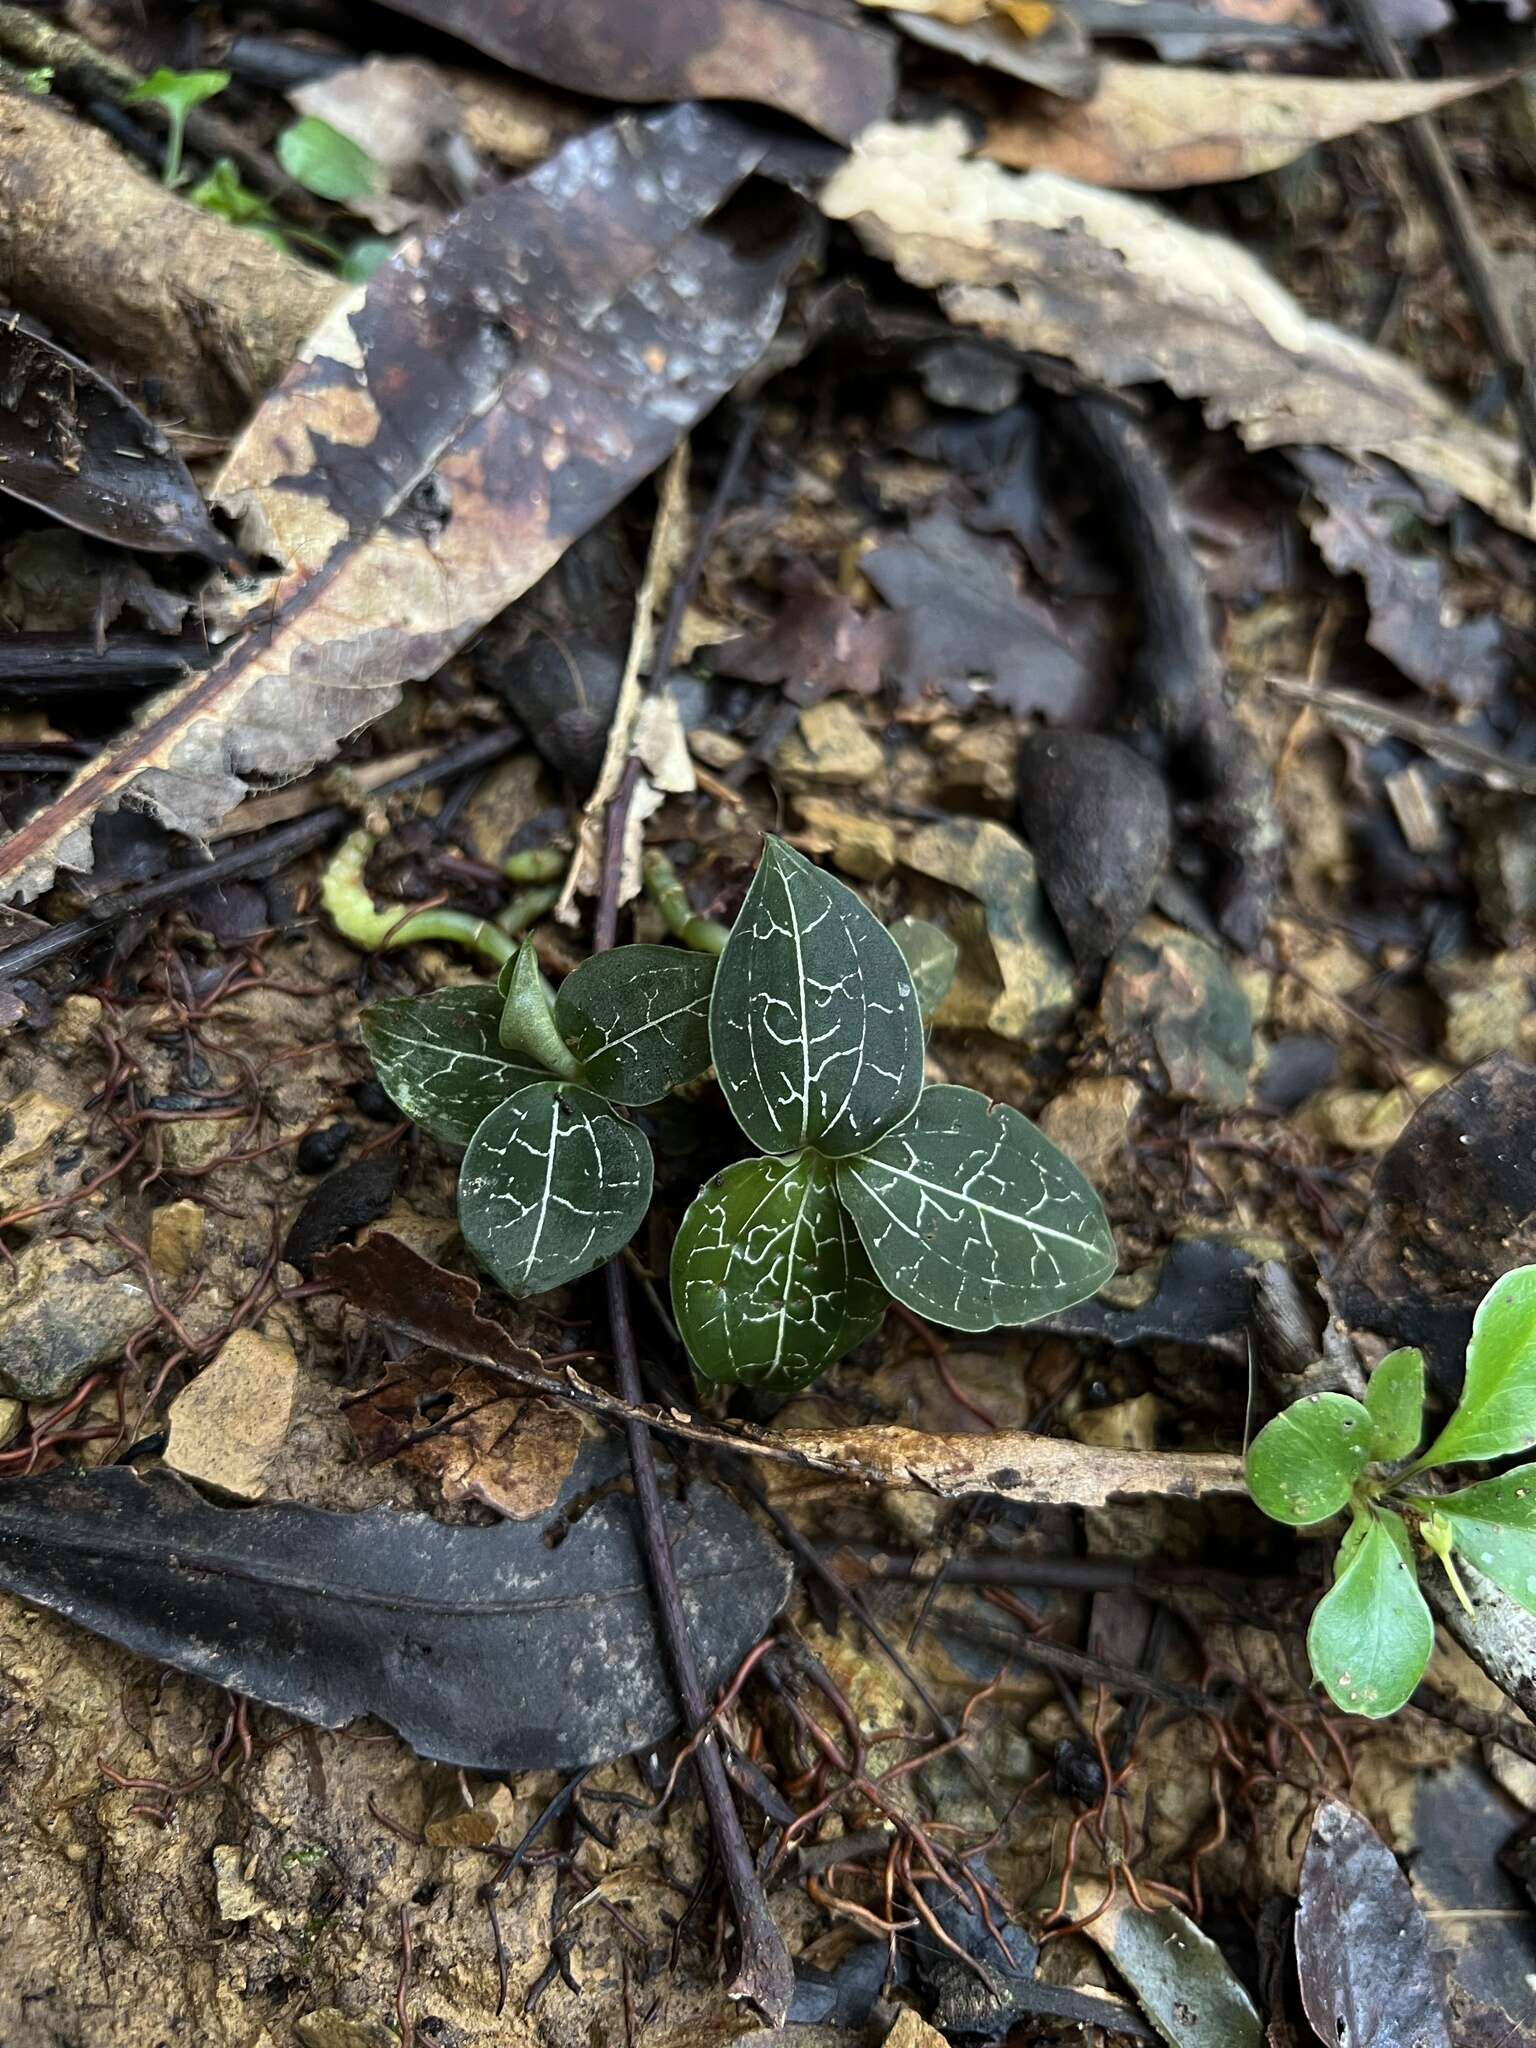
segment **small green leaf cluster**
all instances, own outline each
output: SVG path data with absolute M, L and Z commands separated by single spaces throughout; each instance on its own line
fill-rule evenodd
M 1115 1249 L 1098 1197 L 1076 1167 L 1018 1113 L 964 1087 L 924 1087 L 925 1021 L 953 975 L 954 945 L 933 927 L 911 919 L 889 933 L 856 894 L 771 837 L 738 919 L 717 958 L 678 947 L 628 946 L 586 960 L 550 996 L 527 943 L 503 968 L 497 985 L 382 1002 L 364 1015 L 364 1036 L 385 1087 L 404 1112 L 438 1136 L 467 1146 L 458 1189 L 464 1239 L 508 1292 L 522 1297 L 587 1273 L 618 1251 L 638 1227 L 650 1200 L 653 1164 L 644 1137 L 623 1114 L 713 1069 L 734 1119 L 758 1151 L 710 1180 L 687 1209 L 670 1264 L 673 1311 L 696 1372 L 707 1381 L 791 1389 L 807 1385 L 880 1322 L 892 1297 L 933 1319 L 971 1332 L 1027 1321 L 1091 1295 L 1115 1270 Z
M 645 1215 L 652 1191 L 653 1165 L 648 1142 L 620 1110 L 652 1102 L 704 1072 L 709 1065 L 708 1010 L 715 960 L 673 946 L 628 946 L 587 959 L 549 997 L 531 943 L 525 942 L 502 969 L 497 984 L 383 1001 L 363 1014 L 363 1035 L 382 1083 L 401 1110 L 437 1137 L 467 1146 L 457 1193 L 463 1237 L 487 1269 L 516 1298 L 541 1292 L 594 1270 L 626 1245 Z
M 1246 1460 L 1249 1491 L 1266 1515 L 1293 1526 L 1314 1526 L 1347 1508 L 1351 1519 L 1336 1556 L 1333 1583 L 1314 1611 L 1307 1642 L 1314 1675 L 1344 1711 L 1376 1719 L 1397 1711 L 1416 1688 L 1431 1655 L 1435 1624 L 1419 1585 L 1415 1543 L 1438 1557 L 1463 1605 L 1469 1605 L 1453 1558 L 1457 1555 L 1532 1615 L 1536 1613 L 1536 1464 L 1525 1465 L 1451 1493 L 1427 1494 L 1414 1487 L 1420 1476 L 1448 1465 L 1504 1458 L 1536 1447 L 1536 1265 L 1507 1273 L 1486 1295 L 1475 1316 L 1460 1403 L 1432 1445 L 1415 1459 L 1423 1429 L 1425 1363 L 1418 1349 L 1395 1350 L 1375 1366 L 1363 1403 L 1336 1392 L 1307 1397 L 1281 1413 L 1256 1437 Z

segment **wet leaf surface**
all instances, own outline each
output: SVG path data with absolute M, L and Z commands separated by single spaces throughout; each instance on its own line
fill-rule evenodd
M 138 725 L 0 847 L 0 892 L 31 897 L 59 864 L 89 868 L 91 820 L 130 792 L 163 821 L 197 835 L 220 822 L 251 777 L 280 781 L 302 772 L 394 702 L 403 679 L 429 675 L 651 471 L 759 354 L 778 322 L 784 278 L 799 248 L 781 243 L 746 255 L 699 227 L 759 161 L 763 146 L 728 116 L 687 106 L 583 134 L 529 175 L 468 206 L 421 246 L 408 245 L 322 323 L 299 362 L 259 411 L 221 473 L 216 498 L 244 515 L 250 542 L 282 569 L 229 595 L 227 626 L 250 626 L 213 670 L 152 703 Z
M 1456 1551 L 1528 1613 L 1536 1614 L 1536 1474 L 1527 1466 L 1435 1498 L 1435 1510 L 1451 1524 Z
M 941 1085 L 925 1090 L 914 1116 L 874 1146 L 838 1166 L 838 1185 L 879 1279 L 900 1302 L 948 1327 L 978 1331 L 1032 1320 L 1093 1294 L 1115 1270 L 1116 1252 L 1099 1199 L 1079 1170 L 1019 1113 L 970 1089 Z
M 388 0 L 393 9 L 455 36 L 523 73 L 595 97 L 629 102 L 748 99 L 796 116 L 835 139 L 846 141 L 889 109 L 896 85 L 895 39 L 855 7 L 828 0 L 663 0 L 639 9 L 619 0 Z
M 187 1485 L 114 1467 L 83 1475 L 57 1473 L 0 1489 L 0 1581 L 9 1589 L 137 1652 L 327 1728 L 374 1714 L 427 1758 L 480 1770 L 573 1769 L 653 1744 L 677 1722 L 674 1695 L 655 1635 L 651 1597 L 628 1499 L 606 1498 L 578 1518 L 552 1548 L 538 1520 L 472 1529 L 386 1509 L 349 1516 L 293 1504 L 230 1510 L 210 1507 Z M 725 1679 L 781 1606 L 790 1586 L 790 1562 L 719 1489 L 697 1484 L 666 1514 L 696 1650 L 709 1688 Z M 597 1446 L 572 1475 L 563 1499 L 616 1473 L 623 1454 Z
M 1303 1860 L 1295 1940 L 1303 2003 L 1316 2035 L 1331 2048 L 1450 2048 L 1450 2035 L 1431 1958 L 1429 1929 L 1396 1860 L 1366 1819 L 1334 1799 L 1317 1810 Z
M 106 378 L 55 343 L 25 329 L 15 315 L 0 318 L 0 489 L 81 531 L 129 547 L 160 552 L 188 551 L 222 564 L 232 549 L 214 528 L 193 479 L 163 433 Z
M 542 1069 L 507 1057 L 498 1035 L 504 1000 L 495 985 L 436 991 L 425 996 L 391 998 L 368 1007 L 362 1014 L 361 1031 L 381 1082 L 404 1114 L 443 1141 L 466 1146 L 485 1117 L 518 1090 L 546 1077 Z
M 754 1144 L 765 1153 L 790 1152 L 808 1144 L 834 1158 L 854 1153 L 912 1113 L 922 1086 L 923 1030 L 911 975 L 896 944 L 856 893 L 771 836 L 715 974 L 709 1033 L 720 1084 L 735 1117 Z
M 838 1193 L 831 1163 L 807 1152 L 790 1161 L 762 1158 L 741 1161 L 704 1186 L 683 1217 L 671 1258 L 671 1289 L 674 1314 L 696 1371 L 707 1381 L 788 1389 L 805 1386 L 881 1323 L 888 1303 Z
M 515 1300 L 541 1292 L 591 1272 L 624 1247 L 639 1226 L 650 1201 L 653 1168 L 649 1147 L 640 1133 L 611 1113 L 600 1097 L 545 1080 L 520 1090 L 484 1119 L 466 1151 L 459 1182 L 458 1213 L 466 1244 Z

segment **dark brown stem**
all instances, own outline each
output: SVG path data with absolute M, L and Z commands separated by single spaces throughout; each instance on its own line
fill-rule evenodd
M 713 1729 L 705 1729 L 710 1710 L 698 1670 L 666 1528 L 650 1433 L 642 1422 L 629 1421 L 625 1430 L 651 1583 L 689 1737 L 697 1739 L 694 1758 L 738 1932 L 740 1956 L 730 1995 L 749 2001 L 773 2028 L 784 2025 L 794 1991 L 793 1968 L 769 1909 L 733 1799 L 726 1767 Z M 686 568 L 674 588 L 652 661 L 651 682 L 666 673 L 689 595 L 742 466 L 751 434 L 751 419 L 742 420 Z M 609 950 L 616 938 L 625 833 L 640 766 L 632 755 L 607 812 L 600 890 L 594 921 L 593 952 Z M 605 1267 L 604 1278 L 616 1372 L 622 1398 L 634 1407 L 644 1398 L 629 1306 L 627 1272 L 621 1256 Z

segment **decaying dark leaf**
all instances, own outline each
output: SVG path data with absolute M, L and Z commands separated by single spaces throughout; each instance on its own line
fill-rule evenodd
M 521 1393 L 473 1367 L 420 1352 L 395 1369 L 363 1399 L 347 1405 L 346 1418 L 363 1449 L 376 1461 L 392 1459 L 437 1478 L 447 1503 L 475 1499 L 511 1520 L 525 1520 L 553 1508 L 582 1444 L 585 1425 L 573 1407 Z
M 1291 458 L 1322 508 L 1309 520 L 1312 539 L 1335 574 L 1359 573 L 1371 616 L 1366 638 L 1411 681 L 1461 704 L 1483 704 L 1498 693 L 1511 673 L 1512 655 L 1497 611 L 1463 616 L 1450 602 L 1446 588 L 1446 563 L 1437 553 L 1414 545 L 1409 528 L 1423 525 L 1437 516 L 1426 493 L 1390 463 L 1350 462 L 1324 449 L 1295 450 Z
M 1067 1335 L 1100 1339 L 1123 1349 L 1162 1341 L 1207 1348 L 1239 1360 L 1247 1356 L 1247 1335 L 1253 1312 L 1254 1287 L 1263 1252 L 1233 1236 L 1217 1233 L 1179 1235 L 1156 1263 L 1113 1280 L 1099 1296 L 1045 1319 L 1040 1327 Z
M 248 779 L 286 780 L 393 704 L 404 678 L 428 675 L 642 479 L 759 354 L 777 323 L 795 238 L 746 255 L 699 227 L 751 170 L 764 148 L 734 118 L 685 105 L 644 120 L 630 118 L 578 137 L 528 176 L 468 205 L 438 233 L 404 249 L 331 313 L 236 446 L 217 487 L 254 551 L 281 566 L 226 593 L 221 622 L 250 628 L 216 667 L 152 703 L 136 728 L 0 847 L 0 893 L 33 896 L 59 864 L 89 868 L 91 819 L 127 796 L 185 832 L 206 833 L 233 806 Z
M 1103 687 L 1093 652 L 1075 645 L 1061 614 L 1021 592 L 1010 570 L 1008 544 L 971 534 L 951 511 L 940 509 L 912 522 L 907 537 L 874 549 L 860 562 L 865 575 L 898 616 L 899 633 L 889 670 L 909 703 L 930 686 L 943 688 L 960 705 L 972 700 L 976 678 L 990 678 L 992 701 L 1015 712 L 1044 712 L 1059 722 L 1089 722 L 1102 707 Z
M 861 611 L 847 596 L 825 586 L 809 563 L 789 564 L 781 581 L 785 600 L 770 626 L 711 647 L 708 658 L 713 671 L 724 676 L 762 683 L 783 683 L 785 696 L 797 704 L 810 704 L 837 690 L 870 696 L 878 692 L 895 622 L 883 614 L 874 617 Z
M 1295 1938 L 1302 2001 L 1315 2033 L 1332 2048 L 1450 2048 L 1451 2039 L 1431 1958 L 1428 1925 L 1395 1858 L 1363 1817 L 1334 1799 L 1318 1809 L 1303 1860 Z
M 445 1526 L 425 1516 L 382 1510 L 347 1516 L 291 1503 L 236 1511 L 211 1507 L 181 1482 L 117 1467 L 17 1481 L 0 1491 L 0 1584 L 137 1652 L 325 1727 L 374 1714 L 429 1759 L 480 1770 L 573 1769 L 656 1743 L 676 1722 L 675 1696 L 656 1637 L 648 1579 L 629 1499 L 614 1495 L 589 1508 L 551 1547 L 540 1522 L 504 1522 L 491 1529 Z M 708 1690 L 727 1677 L 783 1604 L 792 1578 L 789 1560 L 718 1488 L 697 1484 L 666 1510 L 695 1651 Z M 623 1449 L 606 1443 L 578 1463 L 564 1497 L 612 1478 L 623 1465 Z
M 1377 1169 L 1368 1213 L 1331 1278 L 1335 1309 L 1346 1324 L 1425 1351 L 1432 1377 L 1447 1396 L 1457 1392 L 1475 1308 L 1486 1290 L 1506 1271 L 1536 1258 L 1536 1068 L 1500 1052 L 1470 1068 L 1423 1103 Z
M 1515 532 L 1536 537 L 1536 512 L 1522 493 L 1515 443 L 1466 418 L 1405 362 L 1309 315 L 1246 249 L 1132 196 L 1090 187 L 1043 169 L 1020 175 L 968 154 L 972 142 L 954 118 L 923 127 L 881 123 L 865 133 L 820 194 L 824 212 L 852 222 L 861 240 L 911 284 L 935 290 L 951 319 L 1022 350 L 1066 359 L 1088 378 L 1115 389 L 1161 379 L 1181 396 L 1199 399 L 1211 426 L 1234 424 L 1249 447 L 1320 444 L 1383 455 L 1427 480 L 1458 491 Z
M 388 0 L 394 9 L 456 37 L 521 72 L 571 90 L 626 103 L 726 99 L 755 101 L 796 116 L 841 142 L 889 110 L 896 87 L 895 39 L 845 0 L 658 0 L 640 7 L 627 0 Z
M 232 552 L 213 527 L 193 479 L 163 433 L 111 383 L 79 358 L 26 329 L 15 315 L 0 319 L 0 489 L 91 535 L 130 547 L 159 552 L 192 552 L 222 563 Z
M 1121 1889 L 1108 1899 L 1102 1912 L 1095 1912 L 1093 1899 L 1077 1902 L 1088 1916 L 1084 1929 L 1130 1984 L 1161 2039 L 1175 2048 L 1263 2048 L 1263 2026 L 1245 1989 L 1213 1941 L 1175 1905 L 1154 1912 L 1139 1910 Z

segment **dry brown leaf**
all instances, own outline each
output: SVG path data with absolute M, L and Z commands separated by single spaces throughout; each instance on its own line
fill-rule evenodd
M 1104 59 L 1095 96 L 1080 104 L 1042 100 L 1019 108 L 989 125 L 983 154 L 1014 168 L 1044 168 L 1094 185 L 1140 189 L 1167 189 L 1244 178 L 1288 164 L 1319 142 L 1436 109 L 1502 83 L 1503 75 L 1479 79 L 1372 81 L 1222 71 Z
M 1536 539 L 1536 509 L 1523 498 L 1515 443 L 1472 422 L 1406 363 L 1309 315 L 1239 244 L 1185 224 L 1145 200 L 1075 182 L 1050 171 L 1014 172 L 969 156 L 962 124 L 950 118 L 927 127 L 880 123 L 868 130 L 821 195 L 826 214 L 852 222 L 862 241 L 910 283 L 935 290 L 949 318 L 1025 351 L 1063 359 L 1110 388 L 1161 379 L 1182 397 L 1200 399 L 1210 425 L 1233 424 L 1249 447 L 1316 444 L 1385 455 L 1412 473 L 1456 490 L 1512 530 Z
M 699 226 L 754 167 L 764 146 L 730 116 L 685 106 L 642 120 L 631 117 L 581 136 L 529 176 L 473 203 L 337 304 L 237 444 L 217 487 L 251 553 L 281 565 L 206 607 L 211 626 L 247 628 L 219 664 L 165 694 L 57 798 L 0 845 L 0 893 L 27 900 L 49 884 L 56 867 L 90 868 L 92 820 L 126 799 L 189 835 L 207 835 L 255 781 L 289 781 L 394 704 L 405 679 L 427 676 L 557 561 L 571 542 L 642 480 L 759 355 L 776 326 L 798 241 L 745 255 Z
M 1221 1454 L 1103 1449 L 1023 1431 L 943 1436 L 894 1426 L 871 1425 L 842 1429 L 781 1431 L 776 1442 L 815 1465 L 885 1486 L 920 1489 L 950 1499 L 985 1493 L 1037 1504 L 1100 1506 L 1116 1496 L 1154 1495 L 1181 1498 L 1244 1494 L 1246 1487 L 1241 1458 Z
M 346 1407 L 347 1419 L 364 1451 L 375 1460 L 391 1458 L 438 1479 L 446 1503 L 476 1499 L 507 1519 L 524 1520 L 553 1508 L 587 1432 L 581 1416 L 572 1406 L 517 1392 L 479 1369 L 424 1352 L 403 1363 L 364 1399 Z

